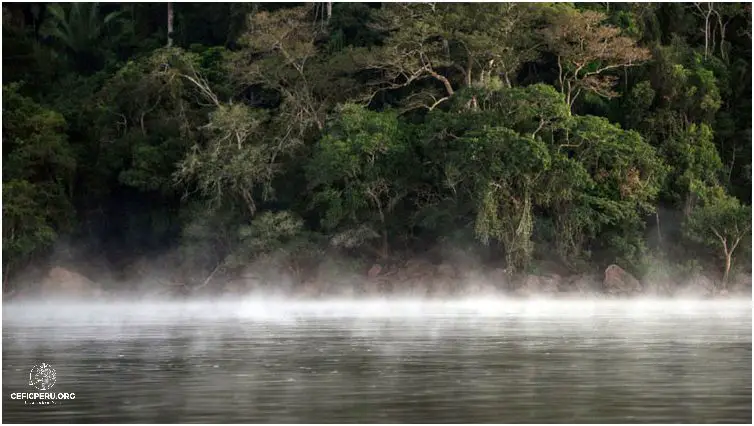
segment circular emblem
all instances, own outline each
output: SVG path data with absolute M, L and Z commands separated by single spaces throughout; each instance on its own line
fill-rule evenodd
M 51 389 L 55 385 L 56 379 L 56 371 L 49 364 L 43 363 L 34 366 L 30 372 L 29 381 L 29 385 L 34 387 L 39 390 L 43 391 Z

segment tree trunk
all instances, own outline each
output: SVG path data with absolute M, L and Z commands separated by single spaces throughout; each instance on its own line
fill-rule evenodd
M 719 21 L 720 29 L 720 52 L 722 60 L 727 63 L 728 59 L 725 49 L 725 42 L 726 32 L 727 26 L 729 21 L 724 23 L 722 21 L 721 17 Z
M 705 44 L 704 57 L 707 58 L 709 49 L 709 26 L 710 28 L 709 21 L 709 12 L 705 17 L 705 30 L 704 28 Z
M 167 47 L 172 47 L 173 41 L 172 37 L 173 31 L 173 19 L 174 15 L 172 2 L 168 2 L 167 5 Z
M 332 2 L 327 2 L 326 5 L 327 21 L 328 25 L 332 15 Z
M 704 20 L 704 27 L 703 31 L 705 40 L 704 57 L 707 58 L 710 49 L 709 49 L 711 25 L 710 24 L 712 14 L 714 10 L 712 2 L 706 2 L 706 10 L 703 10 L 701 5 L 704 3 L 695 3 L 695 6 Z
M 725 256 L 726 257 L 725 264 L 725 270 L 722 284 L 723 290 L 727 290 L 727 283 L 729 278 L 729 274 L 731 266 L 731 263 L 732 251 L 726 251 Z

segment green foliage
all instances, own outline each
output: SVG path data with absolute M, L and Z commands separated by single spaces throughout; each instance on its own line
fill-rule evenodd
M 582 163 L 564 153 L 555 151 L 553 155 L 553 161 L 551 172 L 547 177 L 543 186 L 544 204 L 550 212 L 550 216 L 554 229 L 549 237 L 554 241 L 555 251 L 561 261 L 570 266 L 575 266 L 589 257 L 587 242 L 596 235 L 601 226 L 595 206 L 594 197 L 588 193 L 595 188 L 595 183 Z
M 633 259 L 637 257 L 626 253 L 638 249 L 628 242 L 637 240 L 626 233 L 636 233 L 640 229 L 644 215 L 653 211 L 655 200 L 664 177 L 665 168 L 653 149 L 636 132 L 622 130 L 601 117 L 575 117 L 566 135 L 568 139 L 552 147 L 557 151 L 552 174 L 547 183 L 551 211 L 557 230 L 555 237 L 557 252 L 567 264 L 579 259 L 579 248 L 587 244 Z M 620 232 L 620 239 L 608 238 L 599 243 L 594 239 L 599 235 L 609 235 L 613 232 Z
M 339 110 L 338 118 L 329 125 L 326 133 L 317 145 L 307 168 L 307 177 L 314 192 L 314 202 L 325 207 L 324 224 L 326 229 L 334 230 L 366 226 L 376 230 L 387 241 L 388 216 L 407 193 L 411 175 L 409 158 L 410 150 L 405 132 L 395 112 L 373 112 L 357 105 L 347 104 Z M 350 237 L 340 236 L 346 241 L 353 241 L 356 235 L 369 235 L 352 229 Z M 386 254 L 387 246 L 384 242 L 382 254 Z
M 685 221 L 684 226 L 685 235 L 690 239 L 703 244 L 712 249 L 725 261 L 724 274 L 724 281 L 727 281 L 728 276 L 735 251 L 743 241 L 750 246 L 750 240 L 752 217 L 752 211 L 750 206 L 741 205 L 740 201 L 730 196 L 720 187 L 696 187 L 703 205 L 694 210 Z
M 478 110 L 452 113 L 434 113 L 425 131 L 428 141 L 425 146 L 427 150 L 443 149 L 444 155 L 433 161 L 440 170 L 439 174 L 456 197 L 467 197 L 475 206 L 475 233 L 482 243 L 487 244 L 492 240 L 499 241 L 503 246 L 507 264 L 512 270 L 527 267 L 533 252 L 532 236 L 534 204 L 542 199 L 540 189 L 550 169 L 552 159 L 547 146 L 535 133 L 542 130 L 552 131 L 568 114 L 556 92 L 543 86 L 532 86 L 525 89 L 514 88 L 491 92 L 478 90 L 460 93 L 456 105 L 463 105 L 464 99 L 475 98 Z
M 328 24 L 330 35 L 329 44 L 331 52 L 336 52 L 349 46 L 354 47 L 365 47 L 374 45 L 382 38 L 379 33 L 374 27 L 374 15 L 373 10 L 368 4 L 362 3 L 336 3 L 332 5 L 333 7 L 333 14 Z
M 21 178 L 28 180 L 44 179 L 65 182 L 65 177 L 70 178 L 75 168 L 75 160 L 72 156 L 65 133 L 66 125 L 64 118 L 56 112 L 44 108 L 30 99 L 19 95 L 17 85 L 3 86 L 3 152 L 4 156 L 3 179 Z
M 202 195 L 210 199 L 213 204 L 221 203 L 226 197 L 236 198 L 244 202 L 250 216 L 257 212 L 257 189 L 268 189 L 264 187 L 269 181 L 275 166 L 270 147 L 261 138 L 265 116 L 264 112 L 256 111 L 242 105 L 219 106 L 210 116 L 210 121 L 205 129 L 209 140 L 206 146 L 195 145 L 186 157 L 182 160 L 176 173 L 176 179 L 182 183 L 195 184 Z
M 2 123 L 3 141 L 3 247 L 5 255 L 3 261 L 6 269 L 51 246 L 59 234 L 69 230 L 74 213 L 69 198 L 69 191 L 72 185 L 76 162 L 72 155 L 65 132 L 66 122 L 60 114 L 46 109 L 18 93 L 18 85 L 3 86 L 3 119 Z
M 642 212 L 652 212 L 654 208 L 652 203 L 658 192 L 665 173 L 665 167 L 656 154 L 656 150 L 644 141 L 639 133 L 622 129 L 603 118 L 586 116 L 577 119 L 572 130 L 572 136 L 563 147 L 575 155 L 589 172 L 596 184 L 594 195 L 604 199 L 603 207 L 607 208 L 617 218 L 627 218 Z
M 106 30 L 122 13 L 118 11 L 102 16 L 98 3 L 73 3 L 65 6 L 55 3 L 47 6 L 46 11 L 49 17 L 41 28 L 41 33 L 63 46 L 71 55 L 81 69 L 89 70 L 94 64 L 92 62 L 98 61 L 100 53 L 96 48 Z
M 564 103 L 564 96 L 553 87 L 543 84 L 536 84 L 525 87 L 501 88 L 497 90 L 481 89 L 475 89 L 465 90 L 459 93 L 454 100 L 454 109 L 462 112 L 471 101 L 475 102 L 480 110 L 493 114 L 508 127 L 522 133 L 529 134 L 533 137 L 548 135 L 552 136 L 553 132 L 563 128 L 570 120 L 570 111 Z M 552 139 L 547 137 L 543 139 Z
M 604 13 L 588 10 L 583 11 L 559 6 L 550 11 L 549 18 L 552 24 L 540 31 L 549 52 L 553 53 L 557 58 L 558 86 L 564 94 L 567 105 L 571 108 L 581 93 L 591 93 L 610 99 L 618 94 L 613 89 L 617 77 L 609 74 L 611 70 L 635 66 L 650 59 L 650 52 L 645 48 L 636 45 L 636 41 L 622 34 L 620 30 L 604 23 L 606 17 Z
M 499 128 L 492 128 L 477 132 L 472 132 L 459 140 L 465 147 L 465 156 L 471 159 L 471 164 L 463 168 L 469 172 L 474 169 L 478 171 L 473 175 L 478 203 L 475 231 L 481 242 L 487 244 L 491 237 L 503 243 L 506 255 L 506 263 L 512 270 L 528 266 L 533 250 L 531 238 L 533 227 L 532 202 L 535 196 L 534 191 L 539 179 L 549 168 L 550 160 L 546 147 L 542 142 L 520 135 L 509 129 Z
M 330 16 L 325 4 L 174 4 L 173 46 L 167 48 L 165 4 L 10 4 L 3 4 L 3 168 L 4 262 L 16 270 L 26 261 L 40 258 L 62 235 L 116 259 L 155 249 L 179 249 L 184 270 L 197 276 L 221 266 L 236 270 L 264 259 L 299 276 L 330 245 L 365 261 L 423 249 L 449 240 L 518 271 L 536 270 L 537 258 L 555 256 L 574 269 L 592 270 L 616 262 L 636 273 L 660 270 L 647 259 L 664 254 L 671 265 L 708 257 L 708 247 L 732 262 L 734 241 L 737 258 L 750 250 L 745 222 L 751 200 L 751 9 L 742 4 L 508 4 L 333 4 Z M 655 210 L 678 212 L 677 219 L 661 221 Z M 646 222 L 660 227 L 645 233 Z
M 668 178 L 668 186 L 667 195 L 680 206 L 682 202 L 691 200 L 692 191 L 694 187 L 700 185 L 709 186 L 718 184 L 720 175 L 722 171 L 722 163 L 715 147 L 711 128 L 704 124 L 698 125 L 692 124 L 683 132 L 669 140 L 663 148 L 665 158 L 672 159 L 672 171 Z
M 60 188 L 50 184 L 43 185 L 39 184 L 34 185 L 24 180 L 4 180 L 3 185 L 3 237 L 4 264 L 6 268 L 16 266 L 17 262 L 22 262 L 30 256 L 50 247 L 56 240 L 60 232 L 68 231 L 71 217 L 71 206 Z

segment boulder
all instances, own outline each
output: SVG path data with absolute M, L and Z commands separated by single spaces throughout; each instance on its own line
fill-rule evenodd
M 639 281 L 629 273 L 618 266 L 613 264 L 606 268 L 603 284 L 603 289 L 608 295 L 617 296 L 627 296 L 639 294 L 643 291 L 643 287 Z
M 79 273 L 60 267 L 55 267 L 50 270 L 45 278 L 42 282 L 41 291 L 43 295 L 50 295 L 74 297 L 82 297 L 101 296 L 103 293 L 97 284 Z

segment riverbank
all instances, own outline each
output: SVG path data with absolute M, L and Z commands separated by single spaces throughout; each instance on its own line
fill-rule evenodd
M 639 280 L 617 265 L 609 265 L 602 274 L 564 274 L 560 271 L 545 270 L 536 274 L 508 274 L 504 269 L 479 267 L 470 268 L 447 262 L 435 263 L 420 258 L 390 265 L 374 264 L 361 274 L 352 271 L 348 273 L 321 266 L 299 274 L 277 270 L 250 269 L 236 274 L 219 273 L 193 284 L 155 274 L 151 276 L 145 273 L 132 277 L 118 280 L 111 277 L 89 277 L 73 269 L 55 266 L 37 278 L 15 286 L 15 290 L 4 294 L 6 300 L 32 297 L 103 299 L 133 295 L 149 297 L 183 298 L 202 297 L 235 297 L 247 295 L 262 295 L 301 299 L 346 298 L 374 298 L 383 297 L 445 299 L 472 297 L 501 296 L 512 298 L 553 298 L 558 299 L 603 298 L 640 298 L 644 297 L 702 299 L 740 297 L 751 298 L 752 279 L 750 274 L 737 272 L 726 286 L 701 272 L 685 277 L 646 278 Z

